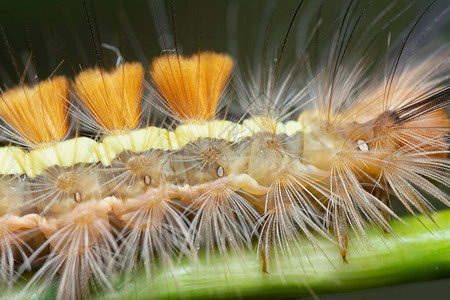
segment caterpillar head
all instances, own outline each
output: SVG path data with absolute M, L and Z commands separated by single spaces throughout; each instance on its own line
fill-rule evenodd
M 402 154 L 419 155 L 432 159 L 446 159 L 448 151 L 448 145 L 446 140 L 450 127 L 449 117 L 443 108 L 447 107 L 450 90 L 448 88 L 429 94 L 426 98 L 408 102 L 405 106 L 400 104 L 396 108 L 388 109 L 378 115 L 376 110 L 371 118 L 367 118 L 352 120 L 338 116 L 333 116 L 333 121 L 325 120 L 319 112 L 306 111 L 300 116 L 299 121 L 304 129 L 304 151 L 303 156 L 306 163 L 310 163 L 321 169 L 330 170 L 337 159 L 344 158 L 362 173 L 374 176 L 379 173 L 381 165 L 388 161 L 392 161 L 391 157 Z M 346 115 L 356 115 L 348 111 Z
M 448 154 L 448 145 L 446 138 L 450 129 L 450 120 L 444 109 L 448 102 L 449 92 L 445 90 L 432 95 L 421 101 L 413 102 L 395 109 L 387 110 L 371 120 L 366 122 L 349 124 L 342 127 L 344 135 L 348 136 L 348 141 L 352 144 L 357 153 L 354 162 L 366 173 L 373 175 L 379 173 L 379 166 L 387 162 L 395 164 L 394 158 L 399 156 L 415 158 L 421 157 L 430 160 L 441 160 L 446 158 Z

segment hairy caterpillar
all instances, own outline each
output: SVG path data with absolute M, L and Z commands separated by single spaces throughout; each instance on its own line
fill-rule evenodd
M 103 65 L 99 38 L 91 28 L 99 59 L 99 67 L 78 72 L 71 80 L 56 76 L 32 86 L 20 86 L 3 92 L 0 105 L 4 133 L 15 145 L 2 147 L 2 268 L 2 283 L 11 287 L 18 275 L 27 269 L 36 269 L 25 289 L 49 286 L 54 278 L 59 278 L 57 298 L 79 298 L 87 295 L 91 289 L 114 290 L 115 280 L 112 275 L 120 271 L 129 281 L 138 269 L 143 268 L 149 281 L 157 264 L 170 269 L 181 255 L 195 265 L 199 251 L 213 259 L 216 252 L 225 257 L 249 248 L 261 256 L 262 271 L 271 272 L 270 266 L 284 258 L 301 255 L 302 247 L 310 243 L 317 247 L 317 234 L 336 241 L 344 261 L 348 245 L 348 233 L 352 228 L 363 241 L 367 226 L 375 225 L 390 233 L 389 217 L 399 217 L 391 208 L 391 202 L 401 203 L 411 213 L 430 213 L 433 209 L 424 195 L 434 197 L 448 206 L 448 196 L 436 183 L 448 186 L 448 118 L 445 111 L 449 102 L 448 67 L 448 47 L 418 48 L 410 39 L 424 17 L 417 17 L 398 44 L 389 45 L 389 57 L 378 63 L 369 63 L 377 53 L 369 47 L 383 39 L 376 34 L 357 47 L 351 44 L 368 7 L 364 4 L 349 2 L 333 24 L 320 31 L 320 19 L 313 20 L 312 33 L 303 40 L 293 67 L 283 66 L 290 35 L 278 45 L 280 54 L 263 53 L 257 67 L 250 74 L 237 58 L 204 50 L 187 57 L 170 48 L 146 65 L 119 61 L 118 65 L 108 68 Z M 224 113 L 236 108 L 225 103 L 232 97 L 223 92 L 230 80 L 228 90 L 235 91 L 245 113 Z M 164 121 L 143 109 L 149 103 L 166 114 Z M 300 14 L 306 18 L 309 11 L 317 12 L 318 6 L 300 3 Z M 101 137 L 97 140 L 84 136 L 86 131 Z M 382 33 L 390 23 L 386 20 L 379 29 Z M 221 97 L 224 110 L 217 110 Z M 264 52 L 274 50 L 265 43 Z M 235 64 L 234 78 L 229 79 Z M 89 24 L 95 23 L 88 13 Z

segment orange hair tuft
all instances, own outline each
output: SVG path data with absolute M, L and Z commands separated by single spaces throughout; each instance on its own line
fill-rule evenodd
M 137 128 L 140 122 L 141 110 L 142 87 L 144 76 L 144 69 L 140 63 L 126 63 L 117 67 L 109 73 L 99 68 L 86 70 L 78 75 L 75 80 L 75 92 L 85 107 L 87 108 L 99 127 L 111 134 L 123 132 Z
M 34 86 L 21 86 L 5 92 L 1 97 L 0 106 L 0 117 L 19 134 L 21 139 L 30 146 L 34 147 L 40 144 L 44 144 L 63 140 L 69 131 L 69 120 L 68 113 L 69 111 L 67 102 L 69 97 L 69 81 L 64 77 L 54 77 L 54 78 L 44 81 Z
M 164 55 L 153 60 L 150 69 L 150 74 L 154 83 L 157 87 L 163 98 L 165 106 L 177 117 L 182 121 L 195 121 L 212 119 L 215 115 L 219 100 L 227 83 L 233 67 L 233 60 L 229 55 L 210 52 L 204 52 L 188 57 L 184 57 L 177 55 Z

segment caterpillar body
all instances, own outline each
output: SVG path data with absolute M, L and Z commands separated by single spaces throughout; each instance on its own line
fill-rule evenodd
M 318 248 L 317 235 L 336 242 L 342 258 L 346 263 L 350 230 L 364 241 L 367 226 L 375 226 L 394 235 L 388 219 L 400 218 L 391 205 L 397 201 L 411 214 L 421 213 L 431 218 L 434 210 L 428 199 L 433 198 L 449 206 L 449 196 L 438 184 L 449 187 L 448 137 L 450 122 L 447 112 L 450 102 L 448 45 L 441 46 L 426 54 L 404 58 L 405 47 L 420 18 L 395 50 L 391 59 L 369 71 L 367 48 L 361 47 L 350 60 L 346 50 L 353 38 L 351 28 L 355 29 L 366 8 L 354 20 L 348 21 L 347 13 L 357 15 L 358 6 L 350 3 L 335 33 L 329 33 L 328 57 L 313 68 L 311 58 L 303 53 L 292 68 L 280 76 L 281 56 L 257 75 L 247 74 L 241 65 L 231 77 L 236 60 L 227 54 L 203 51 L 188 56 L 169 50 L 152 60 L 150 66 L 119 60 L 117 66 L 107 70 L 103 65 L 82 71 L 72 79 L 56 75 L 33 86 L 21 85 L 3 92 L 0 99 L 0 116 L 5 123 L 0 129 L 14 144 L 0 148 L 1 174 L 0 187 L 0 283 L 11 289 L 22 273 L 33 268 L 35 274 L 26 282 L 25 291 L 48 286 L 59 277 L 56 298 L 73 299 L 88 297 L 91 291 L 115 290 L 114 274 L 121 273 L 130 281 L 138 269 L 143 269 L 150 282 L 155 266 L 171 268 L 179 256 L 195 264 L 199 251 L 212 258 L 216 252 L 223 256 L 249 248 L 261 257 L 261 272 L 270 272 L 273 262 L 299 253 L 290 246 L 309 243 Z M 247 113 L 233 121 L 219 113 L 221 103 L 231 96 L 224 91 L 234 88 Z M 154 126 L 146 125 L 144 104 L 150 104 L 166 114 L 170 120 Z M 78 134 L 79 124 L 101 136 L 96 139 Z M 313 73 L 307 85 L 298 80 L 298 72 Z M 282 55 L 290 31 L 281 47 Z M 149 81 L 145 81 L 148 66 Z

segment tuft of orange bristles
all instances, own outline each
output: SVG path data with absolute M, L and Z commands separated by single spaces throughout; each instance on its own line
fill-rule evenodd
M 49 143 L 63 140 L 69 131 L 68 103 L 69 95 L 69 81 L 64 77 L 53 77 L 34 86 L 21 86 L 7 91 L 1 96 L 0 103 L 0 116 L 18 135 L 17 139 L 25 143 L 31 147 L 38 147 Z
M 202 52 L 188 57 L 184 57 L 179 55 L 167 54 L 154 59 L 150 67 L 150 74 L 154 83 L 161 94 L 165 105 L 180 121 L 187 122 L 209 120 L 214 118 L 218 104 L 220 98 L 228 81 L 233 68 L 233 61 L 231 57 L 227 55 L 210 52 Z
M 83 72 L 78 75 L 75 80 L 75 91 L 79 99 L 95 120 L 98 126 L 109 134 L 117 134 L 132 130 L 138 127 L 140 121 L 141 109 L 142 88 L 144 76 L 144 69 L 140 63 L 125 63 L 108 72 L 100 68 L 90 69 Z

